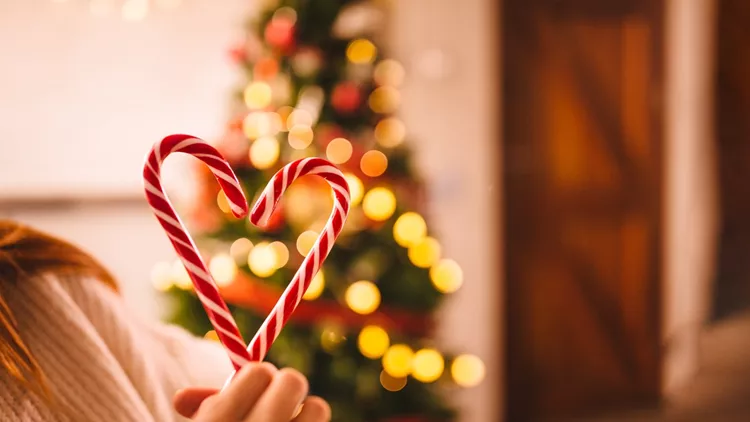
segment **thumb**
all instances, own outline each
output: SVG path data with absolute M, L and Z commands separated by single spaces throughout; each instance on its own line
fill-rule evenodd
M 177 412 L 184 417 L 191 418 L 198 410 L 205 399 L 217 393 L 220 390 L 208 388 L 187 388 L 178 391 L 175 395 L 173 401 L 174 407 Z

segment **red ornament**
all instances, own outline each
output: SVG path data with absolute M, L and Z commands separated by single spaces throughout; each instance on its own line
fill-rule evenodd
M 266 27 L 264 33 L 265 39 L 268 44 L 280 50 L 287 52 L 293 48 L 294 42 L 294 22 L 285 17 L 279 17 L 271 20 Z
M 344 82 L 337 85 L 334 89 L 331 96 L 331 104 L 336 111 L 342 114 L 349 114 L 357 110 L 361 103 L 361 94 L 358 85 L 352 82 Z

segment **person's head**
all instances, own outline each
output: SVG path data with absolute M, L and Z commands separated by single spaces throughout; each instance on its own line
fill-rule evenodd
M 43 373 L 38 363 L 24 341 L 23 333 L 19 333 L 14 316 L 3 292 L 8 285 L 15 283 L 29 283 L 46 274 L 53 274 L 72 279 L 82 276 L 94 277 L 116 289 L 115 279 L 103 266 L 87 253 L 69 243 L 16 222 L 0 219 L 0 371 L 5 371 L 18 381 L 37 393 L 48 396 Z

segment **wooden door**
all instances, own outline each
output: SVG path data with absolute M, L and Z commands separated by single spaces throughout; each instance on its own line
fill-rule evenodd
M 660 391 L 660 289 L 661 81 L 661 12 L 653 7 L 658 1 L 607 0 L 506 0 L 503 13 L 503 126 L 504 138 L 507 334 L 507 420 L 514 422 L 577 415 L 656 399 Z

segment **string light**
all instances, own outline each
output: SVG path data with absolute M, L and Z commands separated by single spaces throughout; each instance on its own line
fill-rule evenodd
M 440 378 L 444 370 L 444 360 L 441 354 L 437 350 L 431 349 L 421 349 L 415 353 L 413 360 L 413 370 L 412 374 L 414 378 L 421 382 L 428 383 L 433 382 Z
M 370 325 L 364 327 L 361 331 L 358 337 L 358 347 L 363 356 L 372 359 L 378 359 L 382 357 L 388 349 L 390 342 L 389 336 L 385 330 L 378 326 Z
M 253 246 L 252 242 L 246 238 L 240 238 L 235 240 L 230 247 L 230 254 L 234 260 L 237 265 L 243 265 L 247 262 L 247 258 L 249 253 Z
M 276 261 L 275 265 L 277 269 L 284 267 L 288 263 L 289 257 L 289 251 L 286 245 L 279 241 L 274 241 L 268 246 L 274 253 Z
M 370 190 L 363 198 L 363 209 L 366 216 L 375 221 L 384 221 L 391 217 L 395 210 L 396 206 L 396 199 L 394 194 L 389 189 L 382 187 L 378 187 Z
M 326 149 L 326 155 L 329 161 L 335 164 L 342 164 L 347 162 L 351 157 L 353 150 L 352 144 L 346 139 L 342 138 L 336 138 L 330 141 Z
M 282 124 L 280 116 L 274 112 L 254 112 L 248 114 L 243 120 L 243 132 L 249 139 L 253 140 L 260 137 L 269 136 L 275 136 L 282 128 Z
M 373 73 L 373 78 L 378 85 L 387 85 L 395 87 L 399 86 L 403 81 L 405 74 L 404 68 L 398 61 L 391 59 L 386 59 L 379 62 L 375 67 Z
M 369 106 L 375 113 L 384 114 L 389 114 L 396 111 L 400 103 L 400 94 L 395 88 L 387 86 L 382 86 L 375 89 L 370 95 L 368 102 Z
M 393 233 L 395 241 L 401 246 L 407 248 L 420 242 L 426 237 L 427 231 L 426 223 L 422 216 L 414 212 L 406 212 L 399 217 L 394 224 Z
M 256 168 L 261 170 L 269 168 L 277 162 L 280 152 L 280 147 L 277 139 L 273 137 L 262 137 L 255 140 L 250 147 L 249 156 L 251 162 Z
M 248 256 L 248 265 L 251 271 L 256 275 L 263 278 L 271 276 L 278 268 L 277 263 L 277 259 L 275 251 L 271 248 L 267 242 L 261 242 L 252 248 Z
M 382 152 L 375 150 L 371 150 L 363 155 L 360 161 L 360 168 L 364 174 L 370 177 L 376 177 L 382 175 L 386 171 L 388 163 L 388 159 Z
M 455 261 L 448 259 L 443 259 L 433 266 L 430 270 L 430 280 L 437 290 L 443 293 L 452 293 L 458 290 L 461 286 L 463 282 L 463 273 L 461 268 Z
M 382 146 L 386 148 L 393 148 L 401 144 L 404 140 L 406 131 L 405 126 L 401 121 L 393 117 L 389 117 L 379 121 L 374 130 L 374 136 L 377 142 Z
M 359 39 L 351 41 L 347 47 L 346 54 L 347 58 L 353 63 L 358 64 L 366 64 L 374 62 L 377 52 L 377 48 L 371 41 L 364 39 Z
M 289 130 L 288 141 L 291 147 L 295 149 L 301 150 L 306 148 L 312 143 L 313 139 L 313 132 L 310 126 L 302 125 L 295 125 Z
M 324 350 L 328 352 L 332 352 L 340 346 L 344 341 L 346 339 L 342 331 L 339 327 L 335 326 L 331 326 L 324 329 L 321 335 L 321 346 Z
M 249 84 L 244 91 L 244 101 L 248 108 L 253 109 L 262 109 L 270 105 L 273 95 L 271 87 L 268 83 L 261 81 L 256 81 Z
M 193 288 L 193 285 L 190 277 L 182 262 L 178 258 L 172 266 L 172 278 L 176 286 L 181 289 L 185 290 L 189 290 Z
M 404 344 L 395 344 L 386 351 L 382 359 L 383 368 L 389 375 L 395 378 L 400 378 L 408 376 L 411 373 L 413 366 L 414 353 L 410 347 Z
M 290 106 L 281 106 L 277 111 L 278 116 L 279 114 L 280 119 L 283 123 L 280 129 L 282 131 L 286 131 L 288 130 L 288 126 L 286 126 L 287 122 L 294 110 L 295 109 Z
M 355 312 L 364 315 L 370 314 L 376 310 L 380 304 L 381 300 L 380 292 L 376 285 L 369 281 L 357 281 L 349 286 L 345 293 L 345 300 L 348 306 Z
M 481 383 L 485 376 L 486 371 L 484 363 L 478 357 L 471 355 L 461 355 L 456 357 L 451 366 L 451 374 L 455 382 L 462 387 L 473 387 Z
M 225 213 L 230 213 L 231 211 L 230 205 L 225 193 L 224 193 L 222 189 L 217 195 L 217 204 L 220 210 Z
M 384 389 L 388 391 L 395 392 L 402 390 L 406 386 L 407 382 L 407 377 L 396 378 L 389 375 L 386 371 L 382 371 L 380 375 L 380 382 Z
M 297 239 L 296 245 L 297 249 L 301 255 L 306 256 L 312 248 L 319 235 L 316 231 L 309 230 L 300 234 L 300 235 Z
M 152 269 L 150 275 L 153 287 L 158 290 L 163 292 L 167 290 L 173 286 L 172 279 L 172 268 L 170 264 L 166 262 L 160 262 L 155 265 Z
M 227 286 L 234 280 L 237 274 L 237 267 L 233 258 L 228 254 L 218 254 L 212 258 L 209 264 L 209 270 L 214 280 L 218 286 Z
M 294 109 L 289 115 L 286 120 L 287 128 L 290 129 L 298 125 L 303 126 L 311 127 L 313 124 L 313 116 L 307 111 L 303 109 Z
M 364 186 L 361 180 L 357 176 L 350 173 L 345 173 L 344 175 L 347 182 L 349 186 L 350 192 L 351 207 L 357 206 L 363 198 L 364 190 Z
M 434 263 L 440 259 L 441 249 L 440 245 L 437 240 L 431 237 L 425 237 L 422 241 L 409 247 L 408 252 L 408 256 L 411 262 L 416 266 L 422 268 L 430 268 Z
M 324 275 L 322 270 L 320 270 L 311 281 L 309 287 L 303 295 L 303 299 L 309 301 L 314 300 L 321 296 L 323 292 L 325 285 L 325 280 Z

